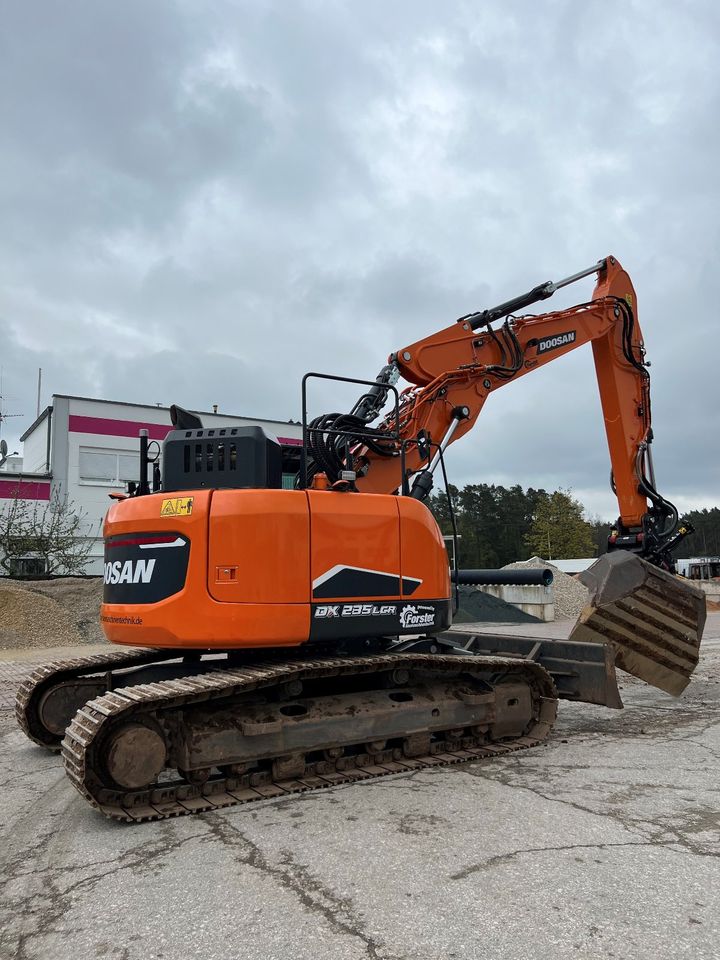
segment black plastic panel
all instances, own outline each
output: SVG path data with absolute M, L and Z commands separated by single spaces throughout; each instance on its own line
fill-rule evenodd
M 171 431 L 164 442 L 163 453 L 163 491 L 189 490 L 207 488 L 280 489 L 282 485 L 282 451 L 279 442 L 258 426 L 231 427 L 178 430 Z
M 313 603 L 310 634 L 310 641 L 322 641 L 360 637 L 396 636 L 418 634 L 433 634 L 449 628 L 451 620 L 451 601 L 447 599 L 440 600 L 355 602 L 333 603 Z
M 190 551 L 190 540 L 179 534 L 163 531 L 155 533 L 136 533 L 114 536 L 105 540 L 105 558 L 103 602 L 109 604 L 146 604 L 158 602 L 182 590 L 185 584 Z

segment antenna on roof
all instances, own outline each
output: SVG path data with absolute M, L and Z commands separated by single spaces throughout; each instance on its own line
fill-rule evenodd
M 3 408 L 4 402 L 7 398 L 3 396 L 2 387 L 2 382 L 3 372 L 0 366 L 0 431 L 2 430 L 2 426 L 6 419 L 13 418 L 22 417 L 24 414 L 10 413 L 5 413 Z

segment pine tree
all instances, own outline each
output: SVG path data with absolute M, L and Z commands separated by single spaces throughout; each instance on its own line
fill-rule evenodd
M 561 489 L 538 498 L 530 532 L 527 538 L 527 543 L 532 553 L 548 560 L 566 558 L 589 557 L 595 555 L 595 546 L 593 541 L 592 526 L 583 517 L 583 504 L 571 497 L 571 491 L 565 491 Z
M 589 521 L 592 531 L 593 542 L 595 547 L 595 555 L 600 556 L 608 551 L 608 539 L 615 525 L 609 521 L 604 520 L 598 515 L 589 517 Z
M 704 556 L 720 556 L 720 508 L 714 507 L 709 509 L 695 510 L 691 511 L 683 517 L 683 522 L 690 522 L 695 529 L 695 533 L 689 536 L 683 541 L 678 550 L 678 556 L 685 558 Z

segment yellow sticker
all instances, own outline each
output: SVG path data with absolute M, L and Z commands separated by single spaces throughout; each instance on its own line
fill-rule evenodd
M 627 293 L 625 296 L 626 301 L 631 308 L 632 308 L 633 304 L 633 297 L 632 293 Z
M 178 497 L 180 498 L 166 499 L 162 501 L 161 511 L 160 515 L 163 517 L 178 516 L 186 516 L 192 514 L 193 502 L 193 497 Z

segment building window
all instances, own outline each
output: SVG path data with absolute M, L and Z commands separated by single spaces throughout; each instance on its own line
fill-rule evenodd
M 47 575 L 47 564 L 45 558 L 29 557 L 23 557 L 19 558 L 13 558 L 8 561 L 9 565 L 9 574 L 11 577 L 24 578 L 41 577 Z
M 122 485 L 131 480 L 138 480 L 140 471 L 139 464 L 139 454 L 94 449 L 81 447 L 79 458 L 79 478 L 81 482 L 99 484 Z

